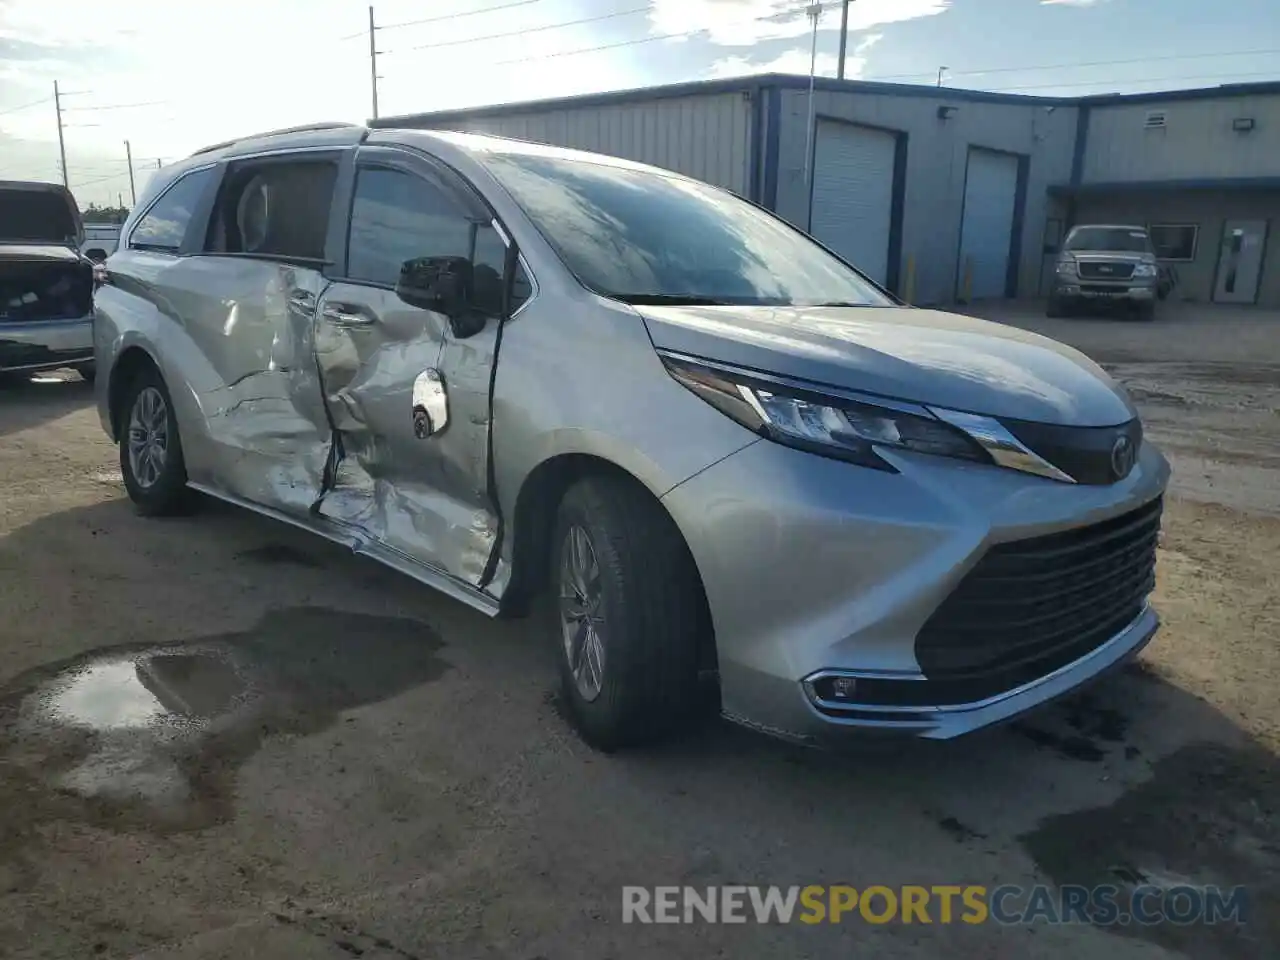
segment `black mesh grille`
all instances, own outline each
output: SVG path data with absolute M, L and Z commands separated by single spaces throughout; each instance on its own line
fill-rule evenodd
M 1100 646 L 1137 617 L 1154 583 L 1155 552 L 1163 503 L 1158 499 L 1135 511 L 1082 529 L 998 545 L 990 549 L 923 626 L 916 639 L 916 658 L 931 687 L 956 687 L 939 702 L 967 702 L 1027 683 L 1077 659 Z
M 1132 278 L 1136 264 L 1123 262 L 1104 262 L 1078 261 L 1077 265 L 1080 277 L 1086 279 L 1112 279 L 1119 280 Z
M 1136 419 L 1121 425 L 1110 427 L 1071 427 L 1002 418 L 1001 423 L 1020 441 L 1037 454 L 1067 474 L 1078 483 L 1100 485 L 1115 483 L 1128 475 L 1141 447 L 1143 436 L 1141 422 Z M 1122 436 L 1128 440 L 1128 449 L 1122 452 L 1117 451 L 1116 445 Z

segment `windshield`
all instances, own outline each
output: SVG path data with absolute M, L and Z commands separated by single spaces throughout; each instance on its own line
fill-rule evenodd
M 77 225 L 65 194 L 58 190 L 20 188 L 16 189 L 0 189 L 0 241 L 23 241 L 62 244 L 72 244 L 76 242 Z
M 580 282 L 597 293 L 632 303 L 698 303 L 788 305 L 888 305 L 892 302 L 856 272 L 797 231 L 729 193 L 683 178 L 582 160 L 522 154 L 496 154 L 485 159 L 491 171 L 516 200 Z
M 1117 227 L 1084 227 L 1073 232 L 1067 240 L 1066 249 L 1072 251 L 1104 251 L 1146 253 L 1152 252 L 1150 240 L 1146 232 L 1129 228 Z

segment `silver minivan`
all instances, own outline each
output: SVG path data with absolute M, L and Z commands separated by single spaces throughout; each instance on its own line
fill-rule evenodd
M 906 307 L 803 233 L 739 197 L 680 175 L 612 158 L 509 140 L 443 132 L 327 125 L 216 145 L 164 170 L 129 220 L 97 295 L 98 402 L 131 498 L 146 515 L 186 510 L 196 490 L 311 531 L 403 572 L 489 615 L 536 613 L 556 651 L 567 711 L 590 743 L 607 750 L 679 732 L 710 709 L 767 733 L 814 743 L 866 728 L 946 739 L 1014 716 L 1078 686 L 1142 649 L 1158 626 L 1148 602 L 1167 470 L 1123 391 L 1081 353 L 1032 333 L 963 316 Z

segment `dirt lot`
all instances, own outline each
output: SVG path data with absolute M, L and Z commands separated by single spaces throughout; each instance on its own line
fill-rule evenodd
M 907 744 L 834 755 L 797 750 L 718 724 L 679 746 L 609 758 L 584 749 L 557 714 L 551 661 L 527 623 L 492 623 L 393 574 L 265 520 L 212 505 L 188 519 L 147 522 L 129 508 L 85 387 L 70 373 L 0 390 L 0 955 L 17 957 L 276 958 L 451 958 L 965 957 L 1264 958 L 1280 950 L 1280 416 L 1280 317 L 1186 309 L 1153 324 L 1042 320 L 1029 309 L 999 308 L 1002 316 L 1075 343 L 1125 379 L 1175 466 L 1155 596 L 1166 626 L 1138 665 L 1024 722 L 947 745 Z M 1250 886 L 1248 925 L 1133 927 L 947 925 L 635 926 L 620 923 L 623 884 L 1115 884 L 1124 889 L 1142 881 Z M 162 703 L 193 719 L 164 723 Z

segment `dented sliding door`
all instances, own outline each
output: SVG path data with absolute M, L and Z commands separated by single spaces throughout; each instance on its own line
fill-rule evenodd
M 478 229 L 492 229 L 438 169 L 422 158 L 383 148 L 360 148 L 344 274 L 325 291 L 317 310 L 315 344 L 327 408 L 338 441 L 331 482 L 318 507 L 322 516 L 355 527 L 384 548 L 475 586 L 481 582 L 496 540 L 497 523 L 488 488 L 489 394 L 497 321 L 480 318 L 461 346 L 445 313 L 404 292 L 403 278 L 418 270 L 473 262 Z

